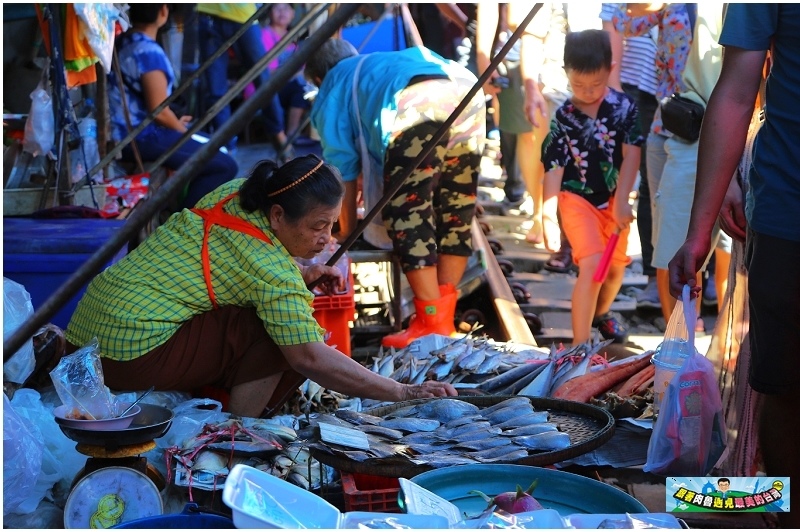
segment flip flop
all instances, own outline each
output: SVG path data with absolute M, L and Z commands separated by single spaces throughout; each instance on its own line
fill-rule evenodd
M 544 266 L 545 270 L 557 273 L 569 273 L 573 268 L 574 264 L 572 258 L 571 248 L 562 248 L 562 249 L 552 254 L 546 262 Z M 562 265 L 554 264 L 556 263 L 560 263 Z

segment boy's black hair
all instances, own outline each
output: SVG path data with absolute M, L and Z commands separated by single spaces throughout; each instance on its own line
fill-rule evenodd
M 133 2 L 129 4 L 129 9 L 128 14 L 131 24 L 151 24 L 155 22 L 161 9 L 164 4 L 149 4 Z
M 591 29 L 578 32 L 573 32 L 566 35 L 564 54 L 564 68 L 574 70 L 578 72 L 587 73 L 595 72 L 602 69 L 611 69 L 612 61 L 612 55 L 610 39 L 608 31 Z
M 187 14 L 191 12 L 192 6 L 188 4 L 181 4 L 177 3 L 167 4 L 152 4 L 130 3 L 128 14 L 131 24 L 152 24 L 156 21 L 162 6 L 167 5 L 169 14 L 169 20 L 181 24 L 187 18 Z

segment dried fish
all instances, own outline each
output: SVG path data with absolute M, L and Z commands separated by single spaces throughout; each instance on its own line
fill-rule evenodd
M 495 425 L 494 426 L 503 430 L 510 429 L 532 424 L 546 423 L 549 419 L 549 413 L 545 411 L 535 411 L 533 412 L 524 414 Z
M 472 423 L 484 421 L 488 421 L 479 413 L 471 415 L 462 417 L 451 420 L 443 425 L 447 428 L 453 428 Z
M 530 399 L 526 397 L 511 397 L 488 407 L 481 408 L 481 414 L 485 417 L 498 410 L 513 406 L 520 406 L 532 408 Z
M 411 462 L 430 466 L 436 468 L 475 463 L 478 463 L 478 460 L 463 454 L 437 453 L 432 453 L 430 454 L 424 454 L 411 458 Z
M 333 415 L 354 425 L 363 425 L 365 424 L 376 425 L 381 422 L 383 418 L 352 410 L 340 409 L 333 412 Z
M 454 427 L 441 426 L 434 431 L 433 432 L 434 435 L 445 439 L 451 439 L 463 434 L 480 431 L 485 431 L 489 432 L 493 430 L 497 431 L 492 433 L 500 433 L 502 429 L 492 427 L 489 421 L 484 420 Z
M 565 449 L 571 445 L 569 434 L 559 431 L 554 431 L 534 435 L 513 437 L 511 441 L 516 444 L 526 447 L 530 450 L 547 451 L 552 451 Z
M 384 420 L 379 423 L 379 426 L 381 426 L 406 432 L 427 432 L 435 430 L 441 423 L 437 420 L 418 418 L 394 418 L 396 419 Z
M 476 414 L 480 410 L 478 406 L 461 400 L 447 398 L 425 403 L 418 409 L 417 414 L 422 417 L 439 421 L 441 423 L 445 423 L 464 416 Z
M 536 424 L 527 425 L 503 431 L 502 433 L 504 436 L 513 437 L 519 436 L 534 435 L 546 432 L 558 431 L 558 427 L 552 423 L 540 423 Z
M 369 434 L 373 434 L 381 436 L 390 441 L 398 440 L 403 437 L 403 432 L 398 430 L 388 428 L 376 425 L 364 424 L 366 425 L 360 425 L 355 428 Z
M 528 452 L 525 448 L 507 441 L 506 445 L 491 448 L 479 451 L 475 451 L 468 453 L 469 456 L 481 460 L 497 459 L 499 457 L 507 456 L 509 453 L 516 452 L 520 455 L 520 458 L 528 456 Z
M 533 408 L 529 401 L 527 405 L 522 404 L 515 406 L 511 406 L 497 410 L 484 415 L 492 424 L 498 424 L 522 415 L 533 412 Z
M 501 450 L 509 449 L 505 454 L 489 457 L 491 458 L 479 458 L 477 459 L 483 462 L 513 462 L 525 458 L 529 456 L 529 451 L 523 448 L 514 446 L 497 448 Z M 473 452 L 469 455 L 475 457 L 475 453 L 493 451 L 496 449 L 490 449 L 486 451 Z
M 483 439 L 468 441 L 460 441 L 451 448 L 456 449 L 466 449 L 474 451 L 480 451 L 492 448 L 504 446 L 508 445 L 509 441 L 508 439 L 501 437 L 495 437 L 488 435 Z

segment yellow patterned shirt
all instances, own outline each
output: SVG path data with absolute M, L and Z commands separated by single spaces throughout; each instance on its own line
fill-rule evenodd
M 201 258 L 203 222 L 200 216 L 185 209 L 174 215 L 128 255 L 93 279 L 76 309 L 66 331 L 66 337 L 74 345 L 83 346 L 97 336 L 103 357 L 123 361 L 135 359 L 167 341 L 184 322 L 213 308 L 204 279 Z M 324 331 L 312 316 L 313 293 L 307 289 L 299 269 L 287 250 L 274 235 L 268 222 L 259 212 L 246 213 L 235 198 L 226 204 L 225 211 L 250 222 L 263 231 L 274 243 L 269 244 L 246 234 L 216 225 L 212 227 L 209 240 L 212 285 L 219 306 L 254 307 L 273 340 L 279 345 L 296 345 L 309 342 L 322 342 Z M 238 190 L 244 180 L 236 179 L 218 188 L 198 202 L 197 208 L 211 208 L 221 199 Z
M 204 3 L 202 2 L 197 4 L 198 12 L 215 16 L 241 24 L 247 21 L 256 11 L 256 3 Z

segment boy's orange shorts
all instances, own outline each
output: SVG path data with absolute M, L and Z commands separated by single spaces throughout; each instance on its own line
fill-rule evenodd
M 558 198 L 558 208 L 560 212 L 562 227 L 572 247 L 573 261 L 579 266 L 581 259 L 597 254 L 602 255 L 609 240 L 617 226 L 612 215 L 615 198 L 610 199 L 608 209 L 598 209 L 581 196 L 567 191 L 560 191 Z M 630 227 L 620 233 L 618 242 L 611 260 L 612 264 L 627 266 L 631 261 L 627 254 L 627 246 Z

